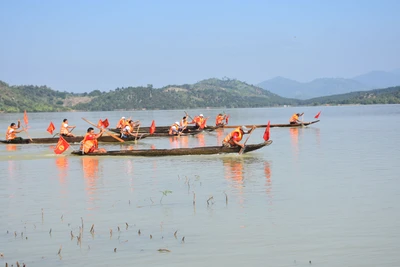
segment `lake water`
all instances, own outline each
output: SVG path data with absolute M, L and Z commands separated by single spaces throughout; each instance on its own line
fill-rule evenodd
M 224 112 L 231 114 L 230 125 L 249 124 L 286 123 L 294 112 L 305 112 L 304 121 L 311 121 L 316 113 L 322 110 L 319 123 L 303 128 L 271 128 L 272 145 L 245 155 L 188 156 L 155 158 L 131 157 L 81 157 L 53 154 L 54 145 L 0 145 L 0 254 L 0 265 L 22 263 L 28 266 L 241 266 L 311 266 L 339 266 L 400 266 L 400 178 L 399 120 L 400 105 L 363 106 L 240 109 L 229 109 Z M 29 136 L 34 137 L 49 137 L 46 128 L 51 120 L 58 128 L 63 118 L 68 118 L 70 125 L 77 125 L 73 133 L 84 134 L 88 126 L 82 116 L 94 122 L 108 117 L 113 127 L 122 115 L 141 120 L 143 126 L 149 126 L 153 118 L 157 125 L 169 125 L 183 117 L 184 110 L 163 111 L 41 113 L 29 113 Z M 144 139 L 136 144 L 125 145 L 99 145 L 107 149 L 192 147 L 220 144 L 229 129 L 197 135 L 193 137 Z M 23 114 L 0 114 L 0 126 L 5 130 L 10 123 L 23 118 Z M 216 115 L 224 110 L 188 110 L 192 116 L 202 113 L 213 122 Z M 257 129 L 248 140 L 248 144 L 261 142 L 264 129 Z M 81 231 L 82 237 L 79 243 L 77 237 Z

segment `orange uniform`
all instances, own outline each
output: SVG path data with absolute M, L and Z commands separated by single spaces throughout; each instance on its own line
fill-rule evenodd
M 236 145 L 233 141 L 233 140 L 237 142 L 241 141 L 243 137 L 243 132 L 240 127 L 238 127 L 230 133 L 224 138 L 223 143 L 228 144 L 231 146 L 236 146 Z

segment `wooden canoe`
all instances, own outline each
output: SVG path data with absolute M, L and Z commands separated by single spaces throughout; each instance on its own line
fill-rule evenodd
M 157 126 L 155 130 L 155 134 L 160 133 L 168 133 L 170 128 L 170 126 Z M 183 133 L 189 133 L 193 131 L 197 131 L 199 130 L 194 127 L 196 126 L 188 126 L 187 129 L 185 129 Z M 150 131 L 150 127 L 140 127 L 139 129 L 139 133 L 149 133 Z M 208 131 L 213 131 L 218 128 L 220 128 L 221 127 L 212 126 L 208 126 L 203 129 L 203 130 Z M 107 129 L 112 132 L 119 133 L 120 133 L 120 129 L 112 128 Z
M 28 139 L 20 139 L 8 141 L 4 140 L 0 140 L 0 143 L 9 144 L 48 144 L 57 143 L 60 137 L 52 137 L 50 138 L 32 138 L 32 140 Z M 167 133 L 155 133 L 151 135 L 147 133 L 139 133 L 137 139 L 133 136 L 126 138 L 121 138 L 126 142 L 131 142 L 142 139 L 146 138 L 150 138 L 169 137 L 177 136 L 178 135 L 170 135 Z M 98 138 L 99 142 L 119 143 L 121 142 L 110 136 L 105 135 Z M 77 136 L 75 137 L 62 137 L 69 143 L 78 143 L 82 141 L 84 137 L 82 136 Z M 183 133 L 178 136 L 185 136 L 195 135 L 203 131 L 201 130 L 197 130 L 186 133 Z
M 305 122 L 301 124 L 270 124 L 270 128 L 277 127 L 298 127 L 307 126 L 318 122 L 321 120 L 317 120 L 315 121 L 309 122 Z M 237 126 L 231 125 L 224 125 L 223 128 L 234 128 L 241 127 L 241 125 L 235 125 Z M 267 127 L 267 124 L 263 124 L 261 125 L 254 125 L 255 126 L 258 128 L 263 128 Z M 254 126 L 252 125 L 244 125 L 248 128 L 250 128 Z
M 172 156 L 195 155 L 227 154 L 225 153 L 239 153 L 241 147 L 236 147 L 228 148 L 221 146 L 211 146 L 207 147 L 182 148 L 170 149 L 148 149 L 128 150 L 124 150 L 108 151 L 105 153 L 95 153 L 83 154 L 89 156 L 138 156 L 149 157 Z M 273 142 L 270 140 L 259 144 L 255 144 L 247 145 L 245 147 L 244 154 L 261 148 L 269 145 Z M 74 151 L 70 154 L 82 156 L 83 155 L 81 151 Z

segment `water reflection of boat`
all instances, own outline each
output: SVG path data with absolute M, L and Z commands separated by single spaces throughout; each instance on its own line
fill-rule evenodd
M 14 144 L 7 144 L 6 146 L 6 150 L 9 151 L 16 151 L 17 150 L 17 146 Z
M 91 153 L 86 155 L 82 155 L 81 151 L 74 151 L 70 154 L 81 156 L 145 156 L 149 157 L 168 156 L 196 155 L 226 154 L 229 153 L 239 153 L 242 147 L 231 147 L 229 148 L 221 146 L 209 146 L 205 147 L 184 148 L 164 149 L 149 149 L 127 150 L 122 150 L 108 151 L 105 153 Z M 263 147 L 268 146 L 272 143 L 272 139 L 267 141 L 259 144 L 254 144 L 246 145 L 243 153 L 246 153 L 257 150 Z

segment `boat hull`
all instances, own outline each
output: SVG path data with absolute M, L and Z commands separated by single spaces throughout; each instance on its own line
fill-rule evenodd
M 235 147 L 229 148 L 221 146 L 212 146 L 208 147 L 183 148 L 171 149 L 151 149 L 129 150 L 125 150 L 109 151 L 105 153 L 91 153 L 83 155 L 81 151 L 74 151 L 71 153 L 72 155 L 87 156 L 134 156 L 151 157 L 172 156 L 195 155 L 205 155 L 218 154 L 239 153 L 241 147 Z M 272 139 L 263 143 L 257 144 L 246 145 L 243 153 L 246 153 L 257 150 L 263 147 L 268 146 L 272 143 Z

